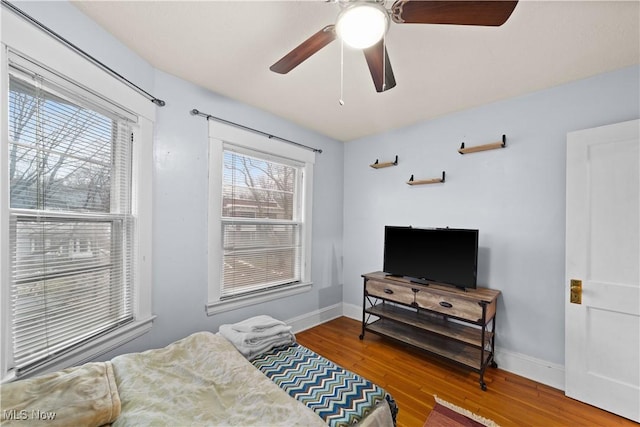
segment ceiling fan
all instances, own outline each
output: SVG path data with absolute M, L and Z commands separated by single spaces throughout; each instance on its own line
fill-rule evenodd
M 385 7 L 385 0 L 336 0 L 342 8 L 335 23 L 326 26 L 303 42 L 270 67 L 271 71 L 282 74 L 287 73 L 337 38 L 341 38 L 344 43 L 362 50 L 366 59 L 377 93 L 393 88 L 396 83 L 384 41 L 391 19 L 394 23 L 443 24 L 487 26 L 500 26 L 509 18 L 517 4 L 517 0 L 513 1 L 422 0 L 396 0 L 388 11 Z

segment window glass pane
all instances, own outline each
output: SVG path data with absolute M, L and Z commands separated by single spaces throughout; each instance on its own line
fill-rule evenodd
M 113 229 L 114 223 L 110 221 L 106 222 L 83 222 L 72 220 L 59 219 L 53 220 L 21 219 L 17 221 L 14 264 L 15 280 L 19 281 L 35 277 L 60 276 L 66 275 L 73 271 L 107 267 L 111 265 L 113 261 L 112 250 L 121 251 L 113 243 L 118 240 Z
M 298 170 L 294 167 L 227 151 L 224 154 L 223 191 L 223 217 L 280 219 L 293 220 L 296 214 L 295 209 L 294 196 L 296 188 Z
M 301 279 L 301 224 L 298 219 L 299 212 L 296 208 L 299 201 L 298 186 L 299 168 L 273 159 L 260 159 L 258 154 L 251 156 L 225 150 L 224 155 L 222 216 L 223 254 L 223 283 L 221 291 L 221 298 L 288 284 L 298 283 Z
M 110 188 L 115 122 L 111 119 L 93 110 L 76 105 L 60 97 L 16 79 L 12 78 L 10 82 L 9 124 L 10 144 L 9 153 L 11 188 L 10 202 L 12 208 L 79 211 L 109 212 L 111 199 Z
M 301 249 L 299 235 L 300 228 L 298 224 L 281 225 L 267 224 L 240 224 L 229 223 L 223 224 L 224 244 L 224 259 L 223 280 L 225 287 L 223 294 L 233 294 L 250 291 L 260 288 L 296 282 L 300 279 L 300 272 L 299 257 Z
M 14 337 L 14 359 L 18 366 L 34 362 L 120 323 L 132 319 L 131 297 L 129 287 L 123 285 L 127 280 L 128 264 L 122 263 L 123 253 L 122 245 L 116 244 L 127 239 L 128 227 L 123 227 L 123 220 L 78 222 L 67 219 L 54 219 L 42 220 L 18 217 L 12 221 L 12 234 L 16 240 L 11 242 L 14 249 L 12 267 L 13 284 L 11 294 Z

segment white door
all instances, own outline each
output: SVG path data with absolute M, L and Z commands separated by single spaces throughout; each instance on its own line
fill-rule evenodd
M 565 373 L 565 392 L 568 396 L 640 423 L 640 180 L 639 119 L 612 125 L 568 133 L 567 139 L 566 232 Z M 572 279 L 577 296 L 582 285 L 581 302 L 570 302 Z

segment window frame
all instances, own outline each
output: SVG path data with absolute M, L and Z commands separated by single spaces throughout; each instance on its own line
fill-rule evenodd
M 209 119 L 209 178 L 208 201 L 208 300 L 206 304 L 206 313 L 210 315 L 289 296 L 309 291 L 312 287 L 311 276 L 312 208 L 313 172 L 315 160 L 315 153 L 311 151 L 224 123 Z M 300 268 L 301 282 L 230 297 L 221 298 L 223 248 L 222 225 L 222 199 L 224 156 L 225 149 L 236 150 L 241 153 L 262 154 L 265 160 L 287 159 L 301 165 L 300 205 L 301 241 L 302 252 Z
M 136 225 L 135 265 L 133 291 L 133 303 L 134 321 L 112 332 L 90 341 L 25 374 L 21 378 L 57 370 L 88 361 L 133 339 L 150 330 L 154 318 L 151 309 L 152 259 L 151 241 L 152 221 L 152 177 L 153 157 L 152 144 L 155 107 L 145 98 L 96 67 L 84 58 L 13 13 L 2 13 L 0 17 L 3 29 L 0 49 L 0 128 L 4 130 L 0 136 L 0 215 L 0 284 L 0 320 L 2 324 L 0 331 L 0 383 L 16 379 L 16 373 L 13 368 L 10 293 L 9 227 L 8 138 L 9 55 L 16 55 L 52 71 L 50 76 L 63 85 L 73 84 L 89 89 L 99 99 L 107 100 L 137 117 L 137 125 L 132 127 L 134 142 L 132 156 L 132 212 Z

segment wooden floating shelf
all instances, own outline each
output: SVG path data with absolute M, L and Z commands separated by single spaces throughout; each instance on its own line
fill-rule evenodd
M 414 180 L 414 176 L 412 174 L 410 178 L 406 183 L 409 185 L 420 185 L 431 184 L 444 183 L 445 181 L 445 171 L 442 172 L 442 176 L 441 178 L 437 178 L 421 180 Z
M 457 151 L 461 154 L 464 154 L 477 152 L 491 150 L 501 148 L 506 148 L 506 135 L 502 134 L 502 141 L 481 145 L 465 148 L 464 142 L 462 143 L 460 149 Z
M 376 161 L 372 164 L 370 164 L 370 167 L 377 169 L 393 166 L 396 166 L 398 163 L 398 156 L 396 155 L 394 161 L 390 162 L 384 162 L 380 163 L 377 158 Z

